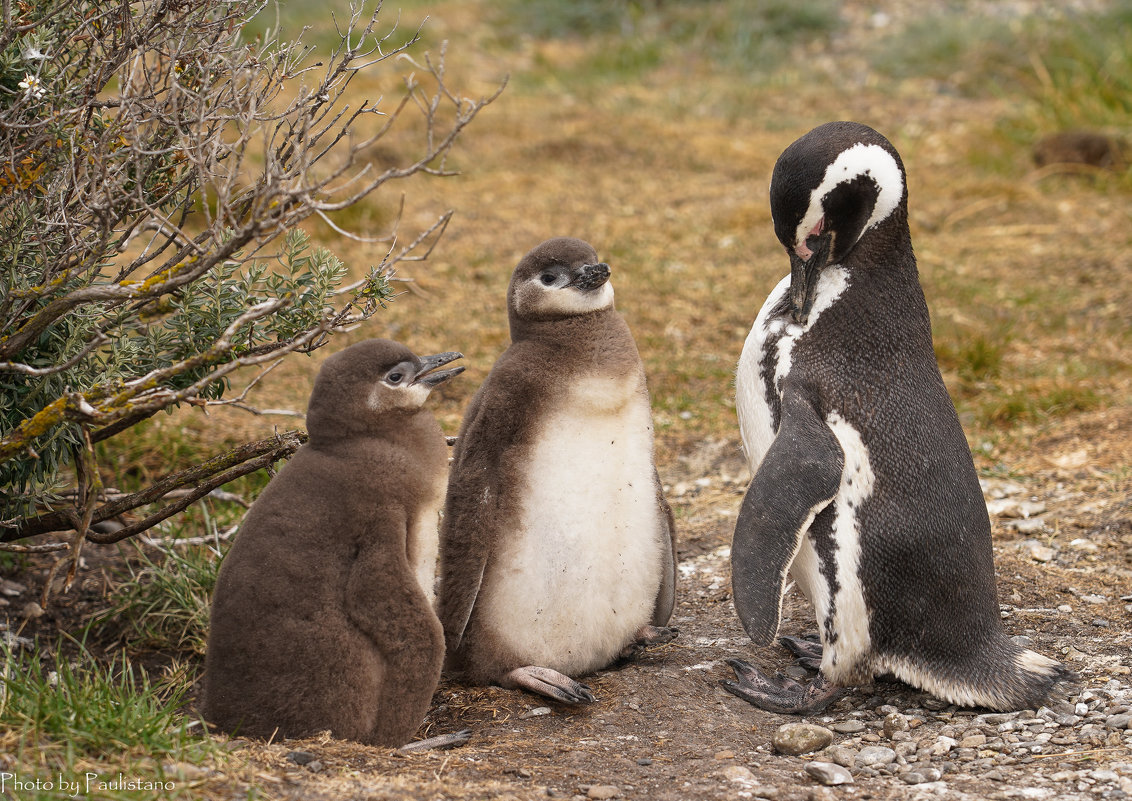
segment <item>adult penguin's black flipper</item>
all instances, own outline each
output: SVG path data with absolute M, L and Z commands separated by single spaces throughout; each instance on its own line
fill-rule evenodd
M 839 487 L 844 457 L 838 441 L 810 402 L 797 391 L 784 395 L 782 406 L 782 421 L 776 437 L 752 480 L 741 507 L 731 549 L 733 597 L 737 612 L 747 633 L 756 644 L 768 645 L 773 642 L 779 626 L 782 598 L 789 568 L 813 519 L 835 497 Z

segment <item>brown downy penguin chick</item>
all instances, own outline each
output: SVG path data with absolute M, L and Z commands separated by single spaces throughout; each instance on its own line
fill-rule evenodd
M 441 531 L 439 611 L 447 642 L 449 667 L 472 683 L 522 687 L 569 704 L 593 701 L 590 689 L 569 677 L 599 670 L 640 645 L 670 640 L 676 631 L 665 628 L 674 607 L 675 566 L 674 524 L 654 467 L 651 413 L 642 362 L 627 324 L 614 308 L 610 271 L 588 244 L 576 239 L 556 237 L 531 250 L 516 267 L 508 292 L 511 342 L 468 407 L 455 450 Z
M 462 355 L 453 352 L 420 358 L 400 343 L 373 338 L 328 357 L 317 376 L 306 417 L 310 437 L 255 501 L 221 567 L 213 599 L 203 687 L 203 716 L 221 729 L 243 736 L 296 738 L 328 730 L 336 737 L 374 745 L 401 746 L 412 737 L 426 715 L 443 663 L 443 633 L 431 603 L 436 565 L 438 512 L 443 499 L 447 453 L 445 438 L 433 416 L 421 408 L 431 389 L 463 371 L 463 367 L 436 370 Z

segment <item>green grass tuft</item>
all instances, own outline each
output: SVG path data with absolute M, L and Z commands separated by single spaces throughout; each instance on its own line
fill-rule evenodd
M 24 652 L 16 653 L 6 650 L 4 656 L 8 664 L 8 674 L 4 681 L 6 694 L 2 718 L 6 724 L 35 737 L 68 744 L 81 754 L 92 756 L 108 756 L 139 747 L 150 753 L 171 753 L 179 749 L 184 723 L 177 723 L 175 710 L 182 700 L 183 688 L 167 694 L 154 687 L 144 671 L 134 667 L 124 655 L 109 665 L 100 665 L 84 653 L 80 662 L 72 663 L 57 652 L 52 669 L 45 670 L 36 656 Z
M 972 17 L 954 8 L 926 15 L 881 40 L 874 48 L 870 59 L 873 69 L 884 76 L 895 79 L 928 78 L 944 82 L 956 89 L 974 94 L 989 88 L 988 79 L 1020 68 L 1024 56 L 1016 51 L 1016 36 L 1005 21 L 988 19 L 982 16 Z
M 166 761 L 181 763 L 199 762 L 215 750 L 213 742 L 203 734 L 203 724 L 179 712 L 190 683 L 182 673 L 172 681 L 155 681 L 123 654 L 104 665 L 81 646 L 75 659 L 64 656 L 65 647 L 55 647 L 53 656 L 44 664 L 38 646 L 25 648 L 5 642 L 0 647 L 0 741 L 9 758 L 4 762 L 9 788 L 20 799 L 85 797 L 94 798 L 193 798 L 193 785 L 166 774 Z M 80 785 L 61 790 L 61 780 Z M 135 785 L 123 786 L 122 777 Z
M 1044 127 L 1058 129 L 1085 127 L 1127 129 L 1128 120 L 1132 113 L 1132 49 L 1128 45 L 1129 32 L 1132 28 L 1132 2 L 1126 1 L 1095 17 L 1087 17 L 1067 26 L 1051 26 L 1028 42 L 1028 68 L 1019 82 L 1036 107 L 1034 113 Z
M 136 560 L 127 561 L 121 584 L 108 607 L 91 618 L 91 628 L 112 632 L 135 652 L 156 651 L 204 655 L 206 645 L 211 595 L 215 586 L 220 562 L 220 551 L 211 545 L 178 546 L 169 544 L 156 559 L 138 546 Z
M 620 0 L 613 2 L 546 0 L 500 0 L 497 4 L 501 40 L 506 47 L 518 34 L 543 39 L 587 39 L 589 56 L 567 77 L 555 71 L 553 79 L 605 85 L 632 79 L 666 64 L 688 66 L 704 63 L 739 69 L 748 78 L 755 74 L 769 75 L 798 43 L 828 35 L 838 26 L 837 4 L 830 0 L 771 0 L 757 4 L 734 0 L 670 3 L 653 0 Z

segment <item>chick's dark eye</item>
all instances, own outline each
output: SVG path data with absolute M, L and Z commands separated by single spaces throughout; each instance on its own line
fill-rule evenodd
M 396 371 L 389 373 L 386 377 L 386 381 L 392 384 L 398 384 L 403 380 L 404 376 L 401 372 Z
M 540 276 L 540 280 L 544 285 L 549 286 L 555 283 L 557 279 L 555 275 L 551 273 L 544 273 Z

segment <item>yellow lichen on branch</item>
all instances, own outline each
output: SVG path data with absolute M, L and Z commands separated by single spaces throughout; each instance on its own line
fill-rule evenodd
M 0 440 L 0 462 L 6 461 L 26 449 L 30 448 L 33 441 L 67 420 L 99 421 L 100 417 L 84 396 L 78 393 L 70 393 L 56 399 L 32 416 L 23 421 L 7 436 Z

